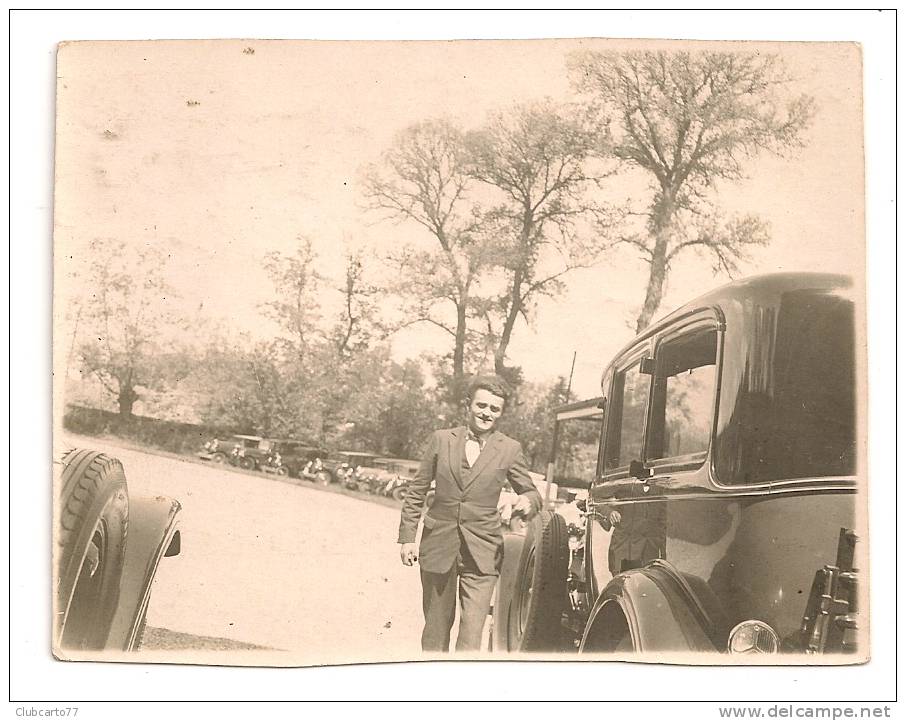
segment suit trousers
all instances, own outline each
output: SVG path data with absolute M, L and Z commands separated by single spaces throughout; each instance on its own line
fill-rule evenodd
M 421 570 L 425 624 L 421 640 L 423 652 L 445 652 L 449 650 L 451 630 L 454 622 L 457 597 L 460 605 L 460 623 L 456 646 L 456 651 L 476 651 L 480 649 L 482 632 L 490 607 L 498 575 L 481 573 L 471 557 L 467 549 L 463 548 L 451 569 L 445 573 L 432 573 Z

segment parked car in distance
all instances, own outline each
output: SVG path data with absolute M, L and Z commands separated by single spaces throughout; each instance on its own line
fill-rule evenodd
M 259 463 L 266 459 L 266 453 L 259 448 L 265 439 L 261 436 L 243 435 L 235 435 L 231 437 L 235 442 L 230 454 L 229 461 L 231 464 L 247 470 L 254 470 L 258 468 Z
M 402 502 L 407 485 L 415 476 L 420 465 L 420 461 L 411 459 L 389 458 L 377 458 L 372 462 L 375 467 L 385 470 L 386 474 L 382 477 L 383 482 L 375 492 L 385 496 L 391 497 L 398 502 Z
M 750 658 L 791 652 L 814 664 L 814 654 L 849 653 L 858 650 L 860 621 L 859 566 L 867 560 L 857 552 L 856 538 L 863 533 L 856 511 L 857 491 L 866 481 L 857 474 L 857 398 L 855 310 L 849 278 L 824 274 L 789 273 L 756 277 L 729 284 L 688 303 L 637 335 L 604 369 L 601 398 L 559 409 L 557 422 L 584 418 L 599 424 L 596 468 L 591 472 L 581 560 L 569 543 L 565 518 L 545 508 L 524 537 L 505 536 L 504 562 L 494 609 L 493 642 L 497 650 L 549 651 L 570 649 L 585 653 L 646 653 L 662 661 L 687 652 L 717 652 Z
M 352 475 L 359 466 L 370 466 L 378 454 L 365 452 L 349 451 L 338 451 L 323 459 L 323 471 L 329 474 L 332 483 L 340 483 L 345 481 L 348 477 Z
M 195 455 L 199 459 L 216 463 L 228 463 L 239 466 L 240 450 L 257 447 L 258 443 L 263 439 L 259 436 L 233 435 L 221 437 L 216 437 L 204 443 L 202 449 Z
M 375 465 L 371 466 L 361 465 L 356 468 L 354 474 L 349 480 L 348 487 L 353 487 L 360 491 L 380 495 L 383 489 L 399 476 L 388 469 L 378 466 L 376 461 L 374 461 Z
M 326 450 L 315 447 L 293 439 L 274 439 L 268 438 L 261 441 L 256 449 L 247 453 L 253 453 L 258 467 L 262 466 L 271 458 L 278 454 L 281 461 L 282 467 L 286 469 L 286 474 L 293 477 L 299 477 L 301 471 L 309 461 L 319 458 L 326 458 L 328 454 Z
M 373 462 L 373 466 L 384 469 L 406 480 L 411 480 L 417 472 L 420 465 L 420 461 L 411 459 L 389 458 L 375 458 Z
M 217 437 L 214 437 L 204 443 L 201 450 L 196 453 L 196 457 L 202 460 L 209 461 L 220 464 L 227 462 L 231 451 L 234 444 L 228 442 Z

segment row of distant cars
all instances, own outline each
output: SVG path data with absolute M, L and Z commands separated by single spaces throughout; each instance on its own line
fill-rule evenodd
M 250 471 L 258 471 L 313 481 L 322 485 L 340 484 L 349 489 L 390 497 L 400 502 L 407 483 L 414 477 L 419 465 L 418 460 L 382 457 L 373 453 L 354 451 L 331 452 L 293 439 L 273 439 L 260 436 L 237 434 L 222 438 L 214 438 L 206 442 L 196 457 L 209 462 L 228 464 Z

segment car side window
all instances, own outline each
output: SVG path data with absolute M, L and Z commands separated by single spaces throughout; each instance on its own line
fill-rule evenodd
M 691 463 L 703 460 L 709 448 L 714 415 L 718 333 L 715 327 L 699 326 L 687 332 L 663 342 L 656 350 L 654 367 L 655 371 L 646 457 L 648 461 L 672 459 L 682 463 Z
M 623 370 L 615 373 L 608 410 L 607 447 L 604 466 L 605 472 L 628 465 L 632 460 L 641 460 L 644 440 L 645 420 L 650 388 L 650 377 L 642 373 L 638 361 Z

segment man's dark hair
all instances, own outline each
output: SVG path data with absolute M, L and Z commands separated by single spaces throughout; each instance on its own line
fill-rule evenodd
M 512 395 L 512 390 L 505 380 L 496 375 L 477 375 L 472 377 L 467 387 L 466 394 L 466 399 L 472 399 L 475 393 L 480 389 L 484 389 L 499 397 L 503 398 L 507 405 Z

